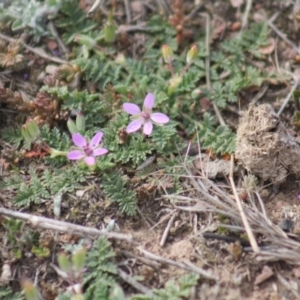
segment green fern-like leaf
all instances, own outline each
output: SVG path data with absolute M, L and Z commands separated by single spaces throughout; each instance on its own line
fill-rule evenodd
M 215 153 L 221 154 L 232 153 L 235 151 L 235 136 L 227 126 L 220 126 L 214 131 L 212 131 L 208 133 L 203 137 L 199 136 L 201 142 L 204 149 L 210 149 Z
M 35 204 L 41 203 L 42 200 L 47 199 L 48 199 L 50 195 L 46 188 L 39 179 L 37 174 L 36 173 L 32 168 L 29 173 L 30 173 L 30 179 L 29 183 L 21 183 L 20 187 L 15 198 L 15 204 L 18 206 L 23 206 L 27 207 L 28 206 L 32 203 L 37 203 Z
M 39 176 L 32 168 L 29 172 L 29 180 L 25 183 L 21 174 L 16 173 L 8 178 L 6 178 L 0 187 L 2 189 L 11 189 L 16 192 L 15 203 L 18 206 L 28 206 L 32 203 L 41 203 L 42 200 L 48 200 L 53 198 L 57 194 L 63 194 L 67 192 L 72 192 L 75 190 L 80 188 L 82 183 L 86 181 L 83 170 L 80 169 L 75 166 L 63 169 L 45 170 L 43 174 Z
M 106 195 L 110 201 L 117 202 L 119 206 L 120 211 L 128 215 L 135 215 L 136 211 L 136 201 L 137 203 L 135 192 L 126 188 L 127 181 L 123 177 L 118 174 L 104 174 L 101 184 Z
M 80 66 L 82 70 L 85 74 L 87 79 L 97 84 L 100 91 L 105 88 L 105 86 L 109 83 L 113 85 L 119 84 L 122 79 L 125 85 L 129 83 L 129 77 L 127 76 L 125 77 L 123 66 L 112 61 L 107 60 L 107 57 L 94 56 L 89 59 L 78 59 L 73 62 Z
M 64 41 L 68 44 L 73 42 L 76 34 L 89 34 L 92 30 L 96 28 L 97 24 L 86 17 L 86 13 L 79 7 L 79 0 L 63 0 L 60 8 L 60 12 L 64 16 L 58 19 L 57 19 L 55 23 L 57 27 L 64 30 L 62 37 Z
M 186 274 L 188 275 L 184 275 L 178 280 L 178 284 L 176 284 L 175 280 L 171 280 L 166 283 L 165 288 L 165 289 L 156 290 L 154 291 L 156 295 L 155 300 L 179 300 L 183 298 L 188 298 L 190 294 L 190 289 L 191 287 L 196 285 L 199 278 L 199 275 L 195 274 Z
M 72 192 L 81 187 L 81 183 L 85 182 L 86 180 L 84 175 L 84 171 L 75 166 L 63 169 L 55 169 L 51 172 L 50 170 L 46 170 L 40 179 L 41 182 L 48 187 L 51 195 L 53 196 L 57 194 L 63 194 L 67 192 Z
M 110 160 L 118 162 L 127 163 L 131 161 L 135 166 L 143 162 L 147 157 L 147 155 L 151 154 L 154 149 L 153 143 L 152 145 L 150 141 L 145 141 L 145 138 L 139 134 L 128 136 L 126 143 L 125 145 L 120 144 L 120 139 L 117 133 L 128 124 L 128 115 L 124 113 L 116 115 L 115 120 L 112 120 L 104 130 L 104 140 L 105 146 L 110 152 Z
M 175 300 L 188 299 L 190 296 L 191 291 L 191 287 L 196 286 L 199 279 L 199 275 L 197 274 L 189 273 L 191 274 L 186 274 L 181 276 L 178 280 L 178 282 L 177 282 L 173 279 L 169 280 L 165 285 L 166 286 L 162 289 L 153 289 L 154 297 L 152 297 L 141 295 L 135 295 L 130 298 L 130 300 Z
M 45 86 L 41 89 L 49 93 L 54 95 L 63 101 L 62 108 L 63 109 L 73 110 L 82 112 L 85 118 L 86 124 L 86 129 L 94 128 L 95 125 L 103 124 L 107 119 L 107 115 L 109 111 L 109 107 L 107 101 L 99 101 L 104 98 L 99 94 L 89 94 L 87 90 L 81 91 L 68 91 L 66 86 L 62 87 L 58 87 L 50 88 Z
M 23 180 L 18 172 L 11 172 L 10 176 L 4 178 L 2 182 L 0 184 L 0 189 L 19 189 L 21 184 L 23 183 Z
M 21 144 L 23 141 L 22 133 L 21 132 L 21 128 L 7 127 L 9 128 L 5 128 L 5 130 L 1 132 L 1 135 L 4 140 L 11 144 L 16 148 L 19 148 Z
M 115 254 L 111 249 L 109 243 L 105 237 L 101 237 L 95 241 L 92 249 L 87 253 L 86 264 L 88 271 L 87 275 L 84 280 L 84 285 L 86 286 L 86 290 L 84 296 L 86 300 L 109 300 L 109 294 L 111 289 L 115 284 L 115 276 L 117 272 L 116 266 L 114 263 L 114 258 Z
M 3 300 L 24 300 L 24 297 L 19 293 L 13 293 L 9 288 L 4 286 L 0 286 L 0 299 Z
M 170 121 L 170 122 L 163 126 L 156 126 L 153 131 L 151 135 L 152 142 L 154 143 L 154 149 L 159 153 L 166 156 L 172 153 L 177 154 L 185 146 L 183 142 L 179 137 L 176 130 L 177 123 Z

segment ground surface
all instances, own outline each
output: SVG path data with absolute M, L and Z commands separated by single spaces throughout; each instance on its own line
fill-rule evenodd
M 247 173 L 243 165 L 235 169 L 233 177 L 234 185 L 230 182 L 230 157 L 224 153 L 210 153 L 197 143 L 194 132 L 184 127 L 186 114 L 177 114 L 180 125 L 175 128 L 187 147 L 191 141 L 194 154 L 184 147 L 178 152 L 165 155 L 155 149 L 146 154 L 157 155 L 153 164 L 139 172 L 133 159 L 115 160 L 114 169 L 98 169 L 70 176 L 84 176 L 82 183 L 63 191 L 59 217 L 54 214 L 55 198 L 56 194 L 42 177 L 46 169 L 65 173 L 71 163 L 65 160 L 53 165 L 43 158 L 48 156 L 41 147 L 26 148 L 24 140 L 9 139 L 8 128 L 20 128 L 28 117 L 36 118 L 41 122 L 68 134 L 65 121 L 77 105 L 57 109 L 54 102 L 62 100 L 63 95 L 38 94 L 39 89 L 51 80 L 61 80 L 60 84 L 74 90 L 103 93 L 105 98 L 117 86 L 105 88 L 103 82 L 82 76 L 76 81 L 70 69 L 72 79 L 68 82 L 64 74 L 49 70 L 52 64 L 61 66 L 61 62 L 49 61 L 51 57 L 72 61 L 79 57 L 79 48 L 69 44 L 69 59 L 66 55 L 54 56 L 62 38 L 62 44 L 67 43 L 63 26 L 59 29 L 56 38 L 44 37 L 37 41 L 24 36 L 22 40 L 36 50 L 8 48 L 8 38 L 18 39 L 26 30 L 11 31 L 11 22 L 5 23 L 2 18 L 2 50 L 0 75 L 1 127 L 1 177 L 6 184 L 11 177 L 11 185 L 3 185 L 0 196 L 1 207 L 28 214 L 39 216 L 101 230 L 114 222 L 114 230 L 131 236 L 131 242 L 110 235 L 111 248 L 115 253 L 115 264 L 126 276 L 119 274 L 114 278 L 129 299 L 138 293 L 144 294 L 151 289 L 163 289 L 168 281 L 175 279 L 171 289 L 158 299 L 300 299 L 300 255 L 298 251 L 300 244 L 300 219 L 299 179 L 289 171 L 280 185 L 258 177 L 254 189 L 244 184 Z M 261 59 L 248 53 L 244 54 L 246 63 L 264 73 L 259 85 L 252 82 L 233 93 L 238 101 L 229 101 L 217 108 L 226 125 L 236 134 L 241 111 L 245 111 L 253 101 L 256 106 L 267 103 L 278 113 L 286 98 L 290 98 L 279 118 L 282 125 L 295 140 L 299 141 L 299 118 L 295 117 L 299 108 L 299 51 L 300 26 L 296 1 L 233 1 L 172 1 L 119 1 L 103 4 L 104 13 L 94 16 L 100 27 L 108 16 L 111 5 L 115 5 L 114 21 L 118 24 L 118 36 L 112 45 L 99 42 L 104 53 L 112 51 L 107 57 L 116 57 L 116 53 L 141 61 L 144 53 L 157 59 L 154 54 L 146 51 L 143 45 L 151 44 L 160 54 L 160 47 L 172 37 L 149 37 L 146 30 L 136 29 L 135 25 L 144 26 L 154 15 L 162 15 L 175 29 L 172 40 L 182 58 L 192 44 L 202 39 L 203 43 L 209 33 L 210 51 L 217 51 L 223 43 L 252 25 L 265 20 L 268 30 L 266 45 L 260 48 Z M 0 263 L 2 268 L 1 282 L 5 291 L 20 292 L 20 281 L 25 278 L 36 283 L 44 299 L 53 299 L 70 285 L 52 266 L 57 264 L 57 254 L 63 251 L 64 246 L 78 243 L 80 237 L 70 230 L 56 233 L 49 224 L 42 229 L 41 222 L 28 222 L 20 229 L 16 223 L 6 224 L 4 211 L 0 211 L 1 229 Z M 127 188 L 135 192 L 137 209 L 134 216 L 123 213 L 114 197 L 103 186 L 105 172 L 119 173 L 125 178 Z M 180 98 L 182 107 L 195 89 L 197 93 L 195 103 L 190 103 L 190 109 L 201 122 L 205 111 L 212 114 L 217 124 L 220 120 L 213 105 L 214 100 L 201 92 L 207 84 L 207 73 L 195 83 L 192 89 L 183 89 L 175 97 Z M 185 295 L 174 292 L 179 277 L 192 271 L 200 275 Z M 22 187 L 16 183 L 15 173 L 24 184 L 34 188 L 32 181 L 36 177 L 35 189 L 39 190 L 38 181 L 49 191 L 47 195 L 35 193 L 29 198 L 17 193 Z M 255 253 L 249 231 L 244 231 L 244 223 L 237 205 L 237 196 L 241 199 L 250 230 L 254 235 L 254 243 L 258 243 L 260 253 Z M 222 80 L 225 85 L 228 75 L 225 71 L 215 77 L 221 67 L 211 61 L 211 80 Z M 89 134 L 99 128 L 89 106 Z M 126 95 L 132 99 L 142 83 L 133 82 Z M 124 99 L 119 92 L 113 92 L 113 106 L 120 107 Z M 79 5 L 86 13 L 91 9 L 91 2 L 82 0 Z M 40 103 L 31 110 L 24 97 Z M 205 14 L 209 15 L 210 33 L 207 32 Z M 43 71 L 52 74 L 54 78 L 45 80 Z M 26 56 L 27 67 L 22 66 L 22 58 L 16 55 Z M 61 141 L 53 147 L 66 151 Z M 282 231 L 287 220 L 292 221 L 286 231 Z M 215 167 L 220 176 L 208 174 Z M 102 299 L 126 299 L 119 296 L 111 296 Z M 87 249 L 96 235 L 90 234 Z M 113 120 L 117 116 L 112 109 L 109 116 Z M 223 236 L 232 238 L 231 242 L 220 240 Z M 42 47 L 48 56 L 43 54 L 38 47 Z M 167 108 L 162 108 L 164 112 L 173 113 Z M 31 244 L 37 245 L 34 253 Z M 216 165 L 219 161 L 226 166 Z M 289 94 L 294 88 L 295 94 Z M 237 195 L 233 194 L 237 186 Z M 120 140 L 122 132 L 118 131 Z

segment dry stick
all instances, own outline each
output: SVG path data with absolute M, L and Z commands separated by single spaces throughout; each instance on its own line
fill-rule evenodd
M 156 224 L 151 220 L 153 222 L 149 222 L 143 214 L 139 207 L 137 206 L 136 208 L 137 212 L 141 217 L 144 221 L 150 230 L 150 231 L 152 230 L 152 226 Z
M 120 250 L 120 253 L 125 255 L 125 256 L 133 258 L 142 262 L 147 265 L 148 265 L 156 270 L 158 270 L 160 269 L 160 265 L 159 263 L 152 260 L 148 259 L 147 258 L 135 255 L 134 253 L 126 250 Z
M 199 9 L 200 11 L 200 7 L 201 9 L 203 5 L 204 7 L 204 3 L 199 3 L 201 4 L 197 4 L 189 14 L 187 17 L 188 20 L 194 18 L 196 13 L 198 12 Z
M 176 218 L 177 214 L 176 211 L 171 218 L 169 220 L 167 225 L 165 229 L 162 237 L 160 242 L 160 246 L 163 247 L 166 241 L 168 234 L 173 223 L 175 218 Z
M 296 290 L 293 285 L 289 282 L 282 276 L 277 272 L 276 276 L 282 285 L 293 293 L 296 299 L 300 299 L 300 295 L 299 294 L 298 289 Z
M 133 277 L 130 276 L 126 273 L 120 269 L 118 269 L 117 272 L 118 274 L 122 279 L 133 287 L 140 292 L 144 294 L 148 295 L 152 297 L 154 297 L 154 295 L 151 290 L 146 287 L 140 283 L 136 281 Z
M 184 263 L 173 261 L 175 260 L 168 259 L 161 256 L 156 255 L 144 249 L 140 246 L 136 248 L 144 254 L 147 258 L 152 259 L 156 261 L 160 262 L 164 264 L 169 264 L 174 266 L 185 270 L 194 272 L 199 274 L 207 279 L 217 281 L 218 279 L 218 277 L 198 267 L 196 268 L 194 267 L 192 268 Z
M 125 9 L 126 15 L 127 24 L 130 24 L 131 22 L 131 15 L 130 8 L 130 4 L 128 0 L 124 0 Z
M 240 213 L 241 218 L 250 243 L 252 248 L 255 253 L 259 253 L 260 251 L 256 240 L 249 224 L 245 214 L 239 197 L 233 180 L 233 179 L 234 158 L 232 154 L 231 157 L 231 163 L 230 174 L 229 178 L 234 195 L 238 209 Z
M 299 84 L 300 79 L 299 75 L 295 82 L 292 88 L 284 101 L 284 102 L 279 110 L 277 114 L 277 116 L 281 116 L 280 115 L 284 109 L 285 107 L 288 103 L 291 97 Z
M 210 18 L 208 14 L 206 13 L 204 13 L 200 14 L 206 17 L 206 43 L 205 41 L 206 49 L 206 82 L 208 90 L 211 90 L 210 71 Z M 213 101 L 213 107 L 216 114 L 221 125 L 226 125 L 224 120 L 222 116 L 221 115 L 220 111 L 216 104 Z
M 172 13 L 171 9 L 170 9 L 168 4 L 167 1 L 163 0 L 156 0 L 157 4 L 157 8 L 159 9 L 163 8 L 165 12 L 169 15 L 173 14 Z
M 248 23 L 248 19 L 249 15 L 252 5 L 252 0 L 247 0 L 247 4 L 245 10 L 245 11 L 242 22 L 242 26 L 241 28 L 243 29 L 247 27 Z
M 268 89 L 268 85 L 264 85 L 261 90 L 257 93 L 251 101 L 254 104 L 264 96 L 264 95 Z
M 97 9 L 101 4 L 102 2 L 102 0 L 96 0 L 90 9 L 87 13 L 87 15 L 88 17 L 92 15 Z
M 274 20 L 278 17 L 279 13 L 280 12 L 278 12 L 274 14 L 268 22 L 269 27 L 271 27 L 274 32 L 283 40 L 288 44 L 299 54 L 300 54 L 300 51 L 298 47 L 283 34 L 273 23 Z
M 37 226 L 42 228 L 55 230 L 58 231 L 75 234 L 82 236 L 90 235 L 93 236 L 104 236 L 108 238 L 114 239 L 125 240 L 132 243 L 132 236 L 130 235 L 114 232 L 106 232 L 99 230 L 95 228 L 87 227 L 66 222 L 38 216 L 32 215 L 25 213 L 17 212 L 4 208 L 0 208 L 0 215 L 5 215 L 3 216 L 10 217 L 25 220 L 30 222 L 33 226 Z
M 60 48 L 64 53 L 68 53 L 69 51 L 61 39 L 59 35 L 53 22 L 51 20 L 49 23 L 49 28 L 52 34 L 56 39 L 58 43 Z
M 147 25 L 143 23 L 140 24 L 136 25 L 132 25 L 124 26 L 126 25 L 119 26 L 119 27 L 116 32 L 116 34 L 126 33 L 131 32 L 139 31 L 144 32 L 148 32 L 151 30 L 145 26 Z
M 217 279 L 212 279 L 218 281 L 217 276 L 213 276 L 210 272 L 208 272 L 205 270 L 191 263 L 190 261 L 186 260 L 185 259 L 184 263 L 191 268 L 192 271 L 201 275 L 206 278 L 211 279 L 210 277 L 212 276 Z
M 48 55 L 41 49 L 36 49 L 31 47 L 26 44 L 21 40 L 17 41 L 16 39 L 10 38 L 0 33 L 0 38 L 6 41 L 11 42 L 19 42 L 28 50 L 43 58 L 56 63 L 63 64 L 70 64 L 70 62 L 64 60 L 59 58 L 53 57 Z

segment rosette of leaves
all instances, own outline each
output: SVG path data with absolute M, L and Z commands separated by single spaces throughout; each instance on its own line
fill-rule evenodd
M 47 22 L 50 19 L 55 17 L 59 10 L 61 5 L 61 0 L 46 0 L 42 2 L 37 0 L 12 0 L 9 6 L 5 7 L 0 5 L 0 22 L 6 24 L 11 24 L 11 28 L 13 31 L 22 30 L 28 30 L 29 34 L 33 35 L 34 39 L 37 41 L 39 41 L 41 37 L 48 35 Z

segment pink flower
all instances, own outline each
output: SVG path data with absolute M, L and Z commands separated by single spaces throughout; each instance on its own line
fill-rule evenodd
M 157 125 L 161 125 L 169 122 L 169 117 L 162 113 L 157 112 L 152 114 L 152 109 L 155 103 L 154 96 L 152 93 L 148 93 L 144 99 L 143 108 L 142 112 L 139 107 L 135 104 L 131 103 L 124 103 L 123 108 L 128 114 L 132 115 L 131 119 L 134 121 L 130 122 L 126 129 L 126 132 L 129 133 L 135 132 L 143 126 L 143 133 L 146 135 L 151 135 L 153 128 L 153 123 Z
M 73 141 L 76 146 L 76 150 L 72 150 L 67 154 L 67 158 L 70 160 L 79 160 L 84 158 L 85 163 L 88 165 L 94 165 L 95 163 L 95 157 L 108 153 L 108 149 L 98 147 L 101 141 L 103 134 L 102 132 L 97 132 L 88 144 L 86 138 L 81 135 L 82 134 L 76 133 L 72 134 L 72 139 Z

